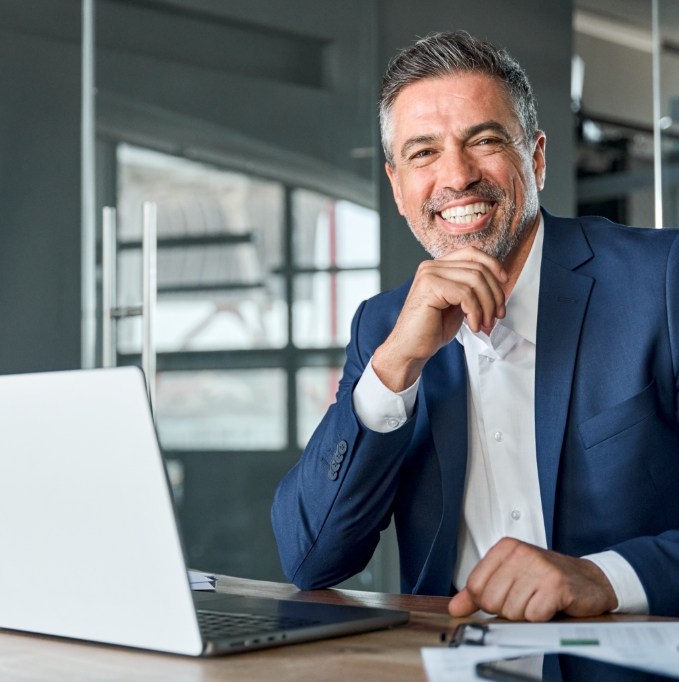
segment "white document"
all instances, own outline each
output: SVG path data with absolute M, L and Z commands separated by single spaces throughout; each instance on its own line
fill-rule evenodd
M 475 672 L 476 663 L 516 656 L 538 655 L 544 653 L 541 649 L 489 646 L 476 646 L 464 645 L 458 648 L 449 648 L 445 646 L 435 648 L 431 647 L 422 649 L 421 653 L 426 674 L 429 682 L 478 682 L 478 678 Z
M 215 591 L 216 580 L 216 576 L 211 574 L 206 574 L 189 568 L 188 572 L 189 580 L 191 589 L 197 591 Z
M 604 623 L 588 622 L 584 623 L 530 623 L 490 624 L 485 646 L 463 645 L 457 648 L 443 647 L 422 649 L 423 661 L 429 682 L 439 682 L 477 680 L 474 670 L 477 663 L 482 661 L 546 653 L 571 653 L 599 660 L 630 665 L 644 670 L 668 674 L 679 678 L 679 622 L 610 622 Z
M 605 647 L 632 649 L 635 656 L 641 649 L 660 647 L 676 650 L 679 643 L 679 622 L 647 621 L 643 622 L 587 622 L 575 623 L 571 622 L 533 623 L 509 623 L 489 624 L 489 630 L 484 642 L 488 645 L 550 648 L 558 650 L 569 649 L 574 646 Z

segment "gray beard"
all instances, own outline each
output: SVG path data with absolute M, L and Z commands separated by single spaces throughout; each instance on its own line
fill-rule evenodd
M 453 193 L 449 191 L 438 194 L 427 201 L 422 208 L 418 225 L 414 225 L 406 218 L 409 226 L 415 237 L 434 259 L 439 258 L 455 250 L 471 245 L 502 262 L 522 240 L 533 224 L 539 208 L 537 193 L 526 196 L 526 201 L 516 230 L 512 232 L 511 227 L 517 208 L 515 203 L 507 200 L 505 193 L 501 188 L 482 181 L 475 187 L 473 196 L 499 205 L 502 210 L 502 215 L 497 217 L 481 232 L 458 235 L 452 235 L 440 231 L 435 227 L 434 217 L 447 202 L 464 198 L 467 193 Z

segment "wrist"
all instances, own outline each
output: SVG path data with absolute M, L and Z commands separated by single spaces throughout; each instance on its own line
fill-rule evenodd
M 373 370 L 382 383 L 394 393 L 399 393 L 411 387 L 420 377 L 425 362 L 417 359 L 409 358 L 402 358 L 385 343 L 376 349 L 371 361 Z
M 590 580 L 598 586 L 604 609 L 602 612 L 610 612 L 615 610 L 618 606 L 618 598 L 611 582 L 606 574 L 597 563 L 587 558 L 582 559 L 586 564 Z

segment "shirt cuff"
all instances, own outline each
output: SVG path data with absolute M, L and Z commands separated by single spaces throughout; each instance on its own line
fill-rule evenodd
M 369 362 L 353 392 L 353 405 L 355 413 L 365 427 L 379 433 L 388 433 L 401 427 L 413 414 L 420 378 L 413 385 L 401 392 L 394 393 L 383 384 L 374 371 L 371 362 Z
M 611 584 L 618 600 L 618 606 L 611 613 L 648 614 L 649 610 L 648 602 L 645 591 L 638 576 L 628 561 L 615 551 L 610 550 L 581 557 L 595 563 L 603 572 Z

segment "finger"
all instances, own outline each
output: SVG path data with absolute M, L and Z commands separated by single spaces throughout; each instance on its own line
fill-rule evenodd
M 495 258 L 489 255 L 474 246 L 469 246 L 464 248 L 452 251 L 438 259 L 435 262 L 469 261 L 478 263 L 489 269 L 500 281 L 505 282 L 508 280 L 508 275 L 502 264 Z
M 522 619 L 532 622 L 545 622 L 551 620 L 561 609 L 559 601 L 552 592 L 543 590 L 536 590 L 532 596 L 525 605 Z
M 514 619 L 522 618 L 525 606 L 532 593 L 530 586 L 521 581 L 526 569 L 526 556 L 531 546 L 510 538 L 505 538 L 493 546 L 472 571 L 468 578 L 466 587 L 475 603 L 486 612 Z M 517 560 L 517 554 L 521 555 Z
M 468 246 L 451 252 L 431 262 L 442 267 L 475 267 L 482 270 L 488 278 L 488 282 L 495 290 L 498 308 L 504 308 L 504 293 L 500 287 L 509 280 L 508 273 L 497 259 L 472 246 Z M 503 309 L 496 317 L 505 317 Z
M 510 620 L 533 620 L 528 617 L 529 609 L 537 620 L 547 620 L 553 616 L 555 611 L 548 612 L 550 608 L 540 596 L 539 591 L 539 586 L 536 582 L 533 575 L 525 568 L 518 576 L 514 572 L 509 576 L 503 576 L 506 582 L 502 587 L 503 592 L 502 597 L 497 596 L 500 601 L 492 612 Z M 488 590 L 491 591 L 496 587 L 492 584 L 500 577 L 497 572 L 490 582 Z M 542 613 L 547 613 L 543 618 Z
M 465 310 L 470 326 L 474 331 L 478 331 L 478 324 L 482 324 L 486 328 L 492 328 L 496 319 L 504 317 L 506 313 L 505 302 L 505 293 L 495 274 L 482 267 L 480 269 L 476 263 L 465 262 L 457 265 L 456 280 L 463 282 L 470 287 L 470 293 L 472 297 L 462 303 L 474 304 L 478 302 L 480 309 L 477 315 L 471 314 L 476 311 Z
M 479 606 L 475 602 L 469 593 L 465 588 L 456 594 L 449 602 L 448 609 L 451 616 L 456 617 L 463 617 L 468 616 L 479 610 Z
M 571 608 L 584 597 L 585 601 L 592 598 L 592 594 L 596 592 L 589 580 L 583 580 L 583 560 L 572 558 L 516 541 L 510 542 L 503 541 L 496 554 L 513 547 L 504 557 L 499 567 L 487 580 L 481 596 L 473 596 L 483 609 L 512 620 L 547 621 L 559 612 Z M 587 605 L 579 615 L 592 615 L 604 612 L 605 608 L 603 604 Z M 606 580 L 602 587 L 610 584 Z
M 431 304 L 440 310 L 453 306 L 459 305 L 466 317 L 472 331 L 478 331 L 481 325 L 488 328 L 492 327 L 496 319 L 505 316 L 505 296 L 499 282 L 491 272 L 477 264 L 467 262 L 446 266 L 430 266 L 423 268 L 414 291 L 426 291 L 429 295 Z
M 504 537 L 492 546 L 481 560 L 477 564 L 471 572 L 467 582 L 468 587 L 479 588 L 484 585 L 489 579 L 509 558 L 516 551 L 523 546 L 528 547 L 531 546 L 513 538 Z
M 439 274 L 443 277 L 455 278 L 455 273 L 464 269 L 477 271 L 483 273 L 489 285 L 493 286 L 498 292 L 502 292 L 502 297 L 504 300 L 504 294 L 502 288 L 502 284 L 506 283 L 508 275 L 500 263 L 484 254 L 480 253 L 485 258 L 471 258 L 467 259 L 453 258 L 443 258 L 436 260 L 425 261 L 419 266 L 423 269 L 428 269 Z

